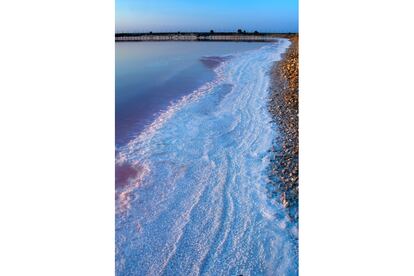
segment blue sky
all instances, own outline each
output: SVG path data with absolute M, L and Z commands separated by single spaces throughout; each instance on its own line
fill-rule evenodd
M 239 0 L 132 0 L 116 0 L 116 32 L 147 32 L 151 31 L 155 32 L 200 31 L 208 31 L 212 29 L 216 31 L 235 31 L 240 28 L 247 31 L 272 32 L 298 32 L 298 0 L 253 0 L 249 1 Z

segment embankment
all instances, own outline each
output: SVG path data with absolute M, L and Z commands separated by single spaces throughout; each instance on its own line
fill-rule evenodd
M 269 109 L 275 120 L 279 128 L 280 135 L 275 142 L 275 146 L 272 150 L 273 155 L 270 171 L 270 179 L 277 190 L 274 191 L 278 199 L 288 210 L 290 217 L 296 221 L 298 218 L 298 202 L 299 188 L 298 190 L 299 177 L 298 173 L 299 169 L 299 148 L 298 109 L 299 91 L 298 87 L 299 83 L 299 74 L 298 35 L 293 35 L 289 38 L 292 44 L 284 55 L 282 60 L 276 63 L 272 69 L 272 78 L 271 97 L 269 105 Z

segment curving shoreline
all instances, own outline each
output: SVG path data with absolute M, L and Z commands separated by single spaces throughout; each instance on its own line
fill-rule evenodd
M 274 64 L 271 73 L 271 92 L 269 104 L 269 110 L 277 124 L 281 135 L 277 138 L 271 151 L 272 155 L 270 167 L 270 183 L 275 189 L 273 192 L 277 199 L 287 210 L 290 217 L 296 222 L 298 218 L 298 197 L 299 193 L 298 186 L 299 177 L 298 173 L 299 165 L 298 161 L 299 157 L 299 149 L 298 138 L 299 134 L 298 123 L 298 101 L 299 97 L 298 84 L 299 68 L 298 45 L 299 36 L 296 34 L 288 37 L 292 44 L 283 56 L 282 60 Z
M 132 174 L 137 177 L 118 194 L 115 223 L 116 231 L 116 273 L 121 274 L 146 274 L 189 275 L 196 274 L 229 275 L 263 274 L 296 275 L 298 269 L 297 240 L 291 237 L 297 232 L 295 225 L 290 225 L 284 209 L 274 207 L 263 192 L 265 178 L 263 173 L 268 163 L 264 154 L 271 146 L 275 133 L 273 124 L 269 123 L 270 115 L 267 109 L 267 100 L 269 96 L 269 70 L 275 60 L 280 58 L 281 53 L 286 51 L 289 43 L 285 40 L 278 44 L 273 44 L 236 55 L 229 61 L 216 68 L 218 77 L 214 84 L 177 104 L 158 117 L 159 121 L 120 150 L 117 160 L 121 164 L 132 165 L 136 171 L 124 166 L 120 179 L 126 179 Z M 207 61 L 209 65 L 215 66 L 220 59 L 216 57 Z

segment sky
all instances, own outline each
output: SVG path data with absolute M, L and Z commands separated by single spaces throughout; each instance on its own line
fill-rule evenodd
M 167 32 L 208 31 L 212 30 L 217 31 L 235 31 L 242 29 L 247 31 L 272 32 L 298 32 L 298 0 L 252 0 L 248 1 L 244 0 L 116 0 L 116 32 Z

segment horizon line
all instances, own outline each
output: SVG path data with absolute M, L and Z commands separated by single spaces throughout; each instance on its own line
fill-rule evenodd
M 297 34 L 300 32 L 268 32 L 250 31 L 250 32 L 243 30 L 242 32 L 234 31 L 217 31 L 217 32 L 213 30 L 213 32 L 209 31 L 179 31 L 173 32 L 167 31 L 155 32 L 149 31 L 151 32 L 126 32 L 122 31 L 118 32 L 115 32 L 115 34 Z

